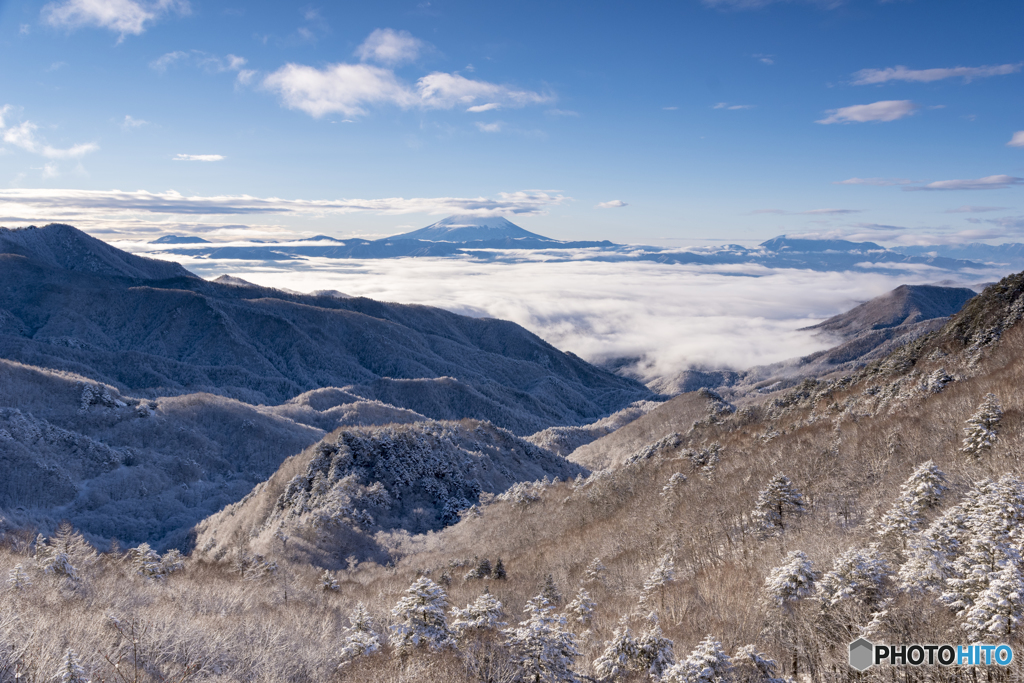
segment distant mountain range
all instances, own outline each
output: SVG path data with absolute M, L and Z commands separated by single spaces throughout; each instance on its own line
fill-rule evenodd
M 468 257 L 480 260 L 517 260 L 517 250 L 546 251 L 546 260 L 647 261 L 670 264 L 728 265 L 755 264 L 773 268 L 791 268 L 831 271 L 856 269 L 885 272 L 924 265 L 946 270 L 983 269 L 987 262 L 1009 263 L 1024 262 L 1024 245 L 1003 245 L 1009 249 L 976 245 L 964 251 L 928 247 L 889 249 L 875 243 L 838 240 L 815 240 L 778 236 L 752 248 L 733 244 L 712 247 L 678 248 L 616 244 L 609 241 L 560 241 L 530 232 L 501 217 L 451 216 L 421 229 L 377 240 L 339 239 L 323 236 L 288 242 L 252 242 L 220 246 L 210 243 L 187 247 L 181 246 L 187 238 L 167 236 L 150 244 L 171 245 L 164 253 L 208 259 L 283 261 L 311 258 L 349 259 L 378 259 L 408 257 Z

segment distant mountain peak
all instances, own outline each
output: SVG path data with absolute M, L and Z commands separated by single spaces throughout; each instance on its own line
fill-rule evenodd
M 151 241 L 150 244 L 185 244 L 200 243 L 209 244 L 210 242 L 202 238 L 194 236 L 181 236 L 171 234 L 173 235 L 166 235 Z
M 868 250 L 885 250 L 882 246 L 872 242 L 853 242 L 845 240 L 812 239 L 802 238 L 795 238 L 785 235 L 781 235 L 764 242 L 759 245 L 773 251 L 810 252 Z
M 556 241 L 525 230 L 503 217 L 495 216 L 452 215 L 423 228 L 415 231 L 394 236 L 388 239 L 393 240 L 415 239 L 424 241 L 447 242 L 468 242 L 527 238 Z

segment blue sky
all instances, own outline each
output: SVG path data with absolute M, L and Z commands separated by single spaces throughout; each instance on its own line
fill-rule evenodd
M 60 219 L 109 238 L 195 232 L 214 239 L 306 233 L 381 235 L 417 228 L 458 210 L 505 213 L 524 228 L 553 237 L 685 245 L 701 241 L 760 241 L 782 233 L 810 233 L 898 243 L 1021 241 L 1024 219 L 1024 2 L 683 0 L 630 7 L 612 2 L 525 2 L 225 3 L 200 0 L 0 0 L 0 223 L 11 227 Z

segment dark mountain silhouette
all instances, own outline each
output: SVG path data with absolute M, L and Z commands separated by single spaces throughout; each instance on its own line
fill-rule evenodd
M 46 368 L 69 371 L 113 386 L 123 393 L 143 397 L 208 392 L 255 404 L 279 404 L 303 392 L 323 387 L 346 387 L 356 395 L 409 408 L 434 419 L 482 418 L 521 435 L 551 426 L 591 422 L 652 393 L 639 383 L 612 374 L 558 350 L 516 324 L 498 320 L 469 318 L 431 307 L 387 304 L 361 298 L 298 295 L 271 289 L 207 282 L 190 274 L 178 265 L 125 254 L 66 225 L 0 232 L 0 357 Z

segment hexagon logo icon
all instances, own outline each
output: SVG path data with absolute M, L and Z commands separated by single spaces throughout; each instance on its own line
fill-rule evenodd
M 849 644 L 849 663 L 850 667 L 858 671 L 865 671 L 873 665 L 874 644 L 864 638 L 860 638 Z

